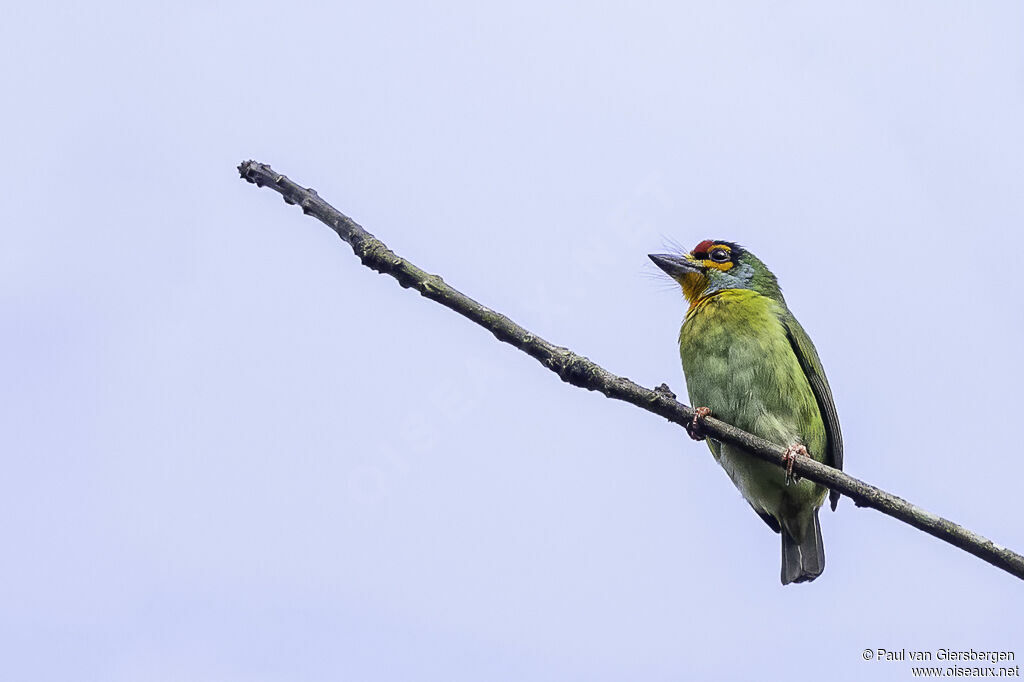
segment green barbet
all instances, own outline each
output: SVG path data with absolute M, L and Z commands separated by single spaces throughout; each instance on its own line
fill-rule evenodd
M 685 255 L 662 254 L 650 255 L 654 263 L 679 283 L 690 305 L 679 335 L 680 352 L 691 404 L 700 407 L 689 432 L 695 439 L 702 439 L 699 419 L 708 414 L 786 448 L 790 467 L 796 455 L 807 456 L 841 470 L 843 461 L 842 438 L 832 394 L 813 343 L 788 308 L 775 277 L 756 256 L 733 242 L 705 240 Z M 811 581 L 823 572 L 825 560 L 818 514 L 828 489 L 807 479 L 792 480 L 791 471 L 757 459 L 737 447 L 708 438 L 711 452 L 755 511 L 782 539 L 782 584 Z M 840 495 L 831 491 L 831 506 L 834 511 Z

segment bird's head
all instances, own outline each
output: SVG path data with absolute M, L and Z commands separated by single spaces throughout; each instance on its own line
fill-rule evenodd
M 682 254 L 649 254 L 654 263 L 680 284 L 687 299 L 691 304 L 711 294 L 727 289 L 749 289 L 783 302 L 781 291 L 775 277 L 757 257 L 736 243 L 717 240 L 703 240 L 691 252 Z

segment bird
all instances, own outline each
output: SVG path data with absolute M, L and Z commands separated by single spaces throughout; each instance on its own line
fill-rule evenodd
M 707 438 L 711 452 L 753 509 L 773 531 L 781 535 L 782 555 L 781 584 L 811 582 L 824 572 L 825 558 L 818 513 L 829 490 L 817 483 L 792 477 L 792 464 L 797 456 L 807 456 L 838 469 L 843 467 L 843 443 L 834 399 L 815 346 L 787 305 L 775 275 L 750 251 L 731 241 L 703 240 L 688 254 L 648 254 L 653 262 L 679 284 L 689 305 L 677 339 L 691 405 L 699 406 L 687 430 L 695 440 L 705 440 L 700 421 L 711 413 L 718 419 L 786 448 L 787 469 L 755 458 L 738 446 Z M 830 491 L 831 509 L 835 511 L 840 493 Z

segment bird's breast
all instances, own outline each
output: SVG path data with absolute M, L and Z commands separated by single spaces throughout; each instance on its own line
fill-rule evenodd
M 777 301 L 748 290 L 727 290 L 698 301 L 690 310 L 680 332 L 680 353 L 692 405 L 709 407 L 715 416 L 762 437 L 781 444 L 803 442 L 810 446 L 817 435 L 814 425 L 821 420 L 811 387 L 793 350 L 780 316 L 786 312 Z

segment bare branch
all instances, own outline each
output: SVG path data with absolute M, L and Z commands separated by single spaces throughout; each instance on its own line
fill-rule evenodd
M 427 273 L 390 250 L 379 240 L 319 197 L 314 190 L 302 187 L 264 164 L 246 160 L 237 168 L 242 178 L 261 187 L 269 187 L 281 194 L 286 203 L 299 205 L 306 215 L 312 215 L 330 227 L 349 245 L 365 266 L 393 277 L 405 288 L 415 288 L 424 296 L 454 311 L 487 329 L 499 340 L 514 346 L 533 357 L 569 384 L 602 393 L 608 397 L 630 403 L 684 427 L 693 419 L 693 409 L 676 401 L 674 395 L 663 385 L 655 390 L 645 388 L 624 377 L 616 376 L 590 360 L 549 342 L 517 324 L 505 316 L 486 307 L 445 283 L 440 276 Z M 809 458 L 799 457 L 792 468 L 798 475 L 819 483 L 853 499 L 857 506 L 873 508 L 964 550 L 1024 580 L 1024 557 L 950 521 L 929 512 L 883 490 Z M 740 446 L 758 458 L 782 467 L 784 448 L 714 418 L 702 422 L 705 433 L 719 440 Z

